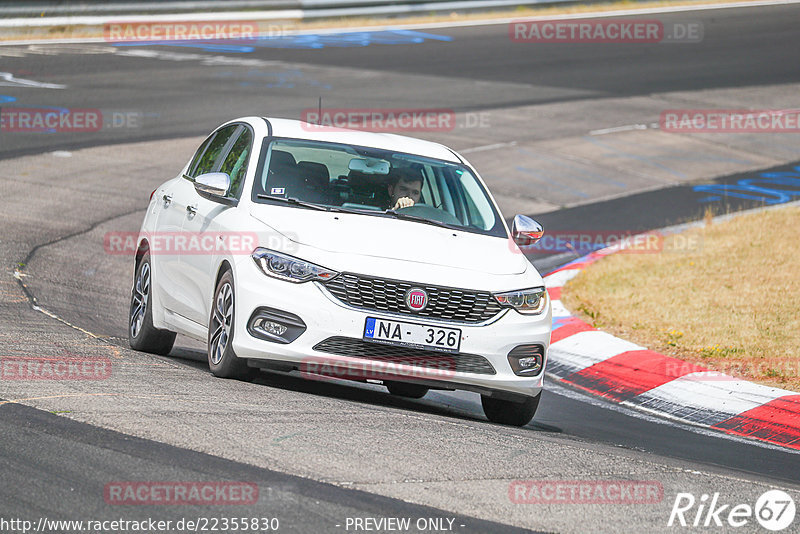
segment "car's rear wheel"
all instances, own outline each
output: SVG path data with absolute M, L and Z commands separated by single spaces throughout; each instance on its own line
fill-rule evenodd
M 233 342 L 235 316 L 234 311 L 235 297 L 233 276 L 230 271 L 226 271 L 219 280 L 215 291 L 209 323 L 208 336 L 208 360 L 211 373 L 218 377 L 244 379 L 250 375 L 250 369 L 247 365 L 246 360 L 237 357 L 232 346 Z
M 392 395 L 418 399 L 423 397 L 430 389 L 420 385 L 405 382 L 385 381 L 384 384 Z
M 507 400 L 498 399 L 483 395 L 481 397 L 482 404 L 485 415 L 490 421 L 495 423 L 513 426 L 523 426 L 529 423 L 533 418 L 537 410 L 541 395 L 539 394 L 534 397 L 529 397 L 523 402 L 518 402 Z
M 152 315 L 152 271 L 149 253 L 145 253 L 141 259 L 135 273 L 129 312 L 129 325 L 128 334 L 130 347 L 136 350 L 162 355 L 166 355 L 171 351 L 177 334 L 167 330 L 158 329 L 153 326 Z

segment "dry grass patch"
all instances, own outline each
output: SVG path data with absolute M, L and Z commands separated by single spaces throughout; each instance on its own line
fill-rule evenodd
M 618 253 L 602 259 L 570 281 L 563 290 L 563 301 L 568 308 L 594 326 L 659 352 L 729 374 L 769 385 L 800 391 L 800 207 L 786 207 L 738 217 L 728 221 L 691 230 L 665 239 L 665 251 L 658 253 Z M 686 251 L 674 243 L 685 243 L 687 238 L 697 238 L 700 244 L 695 251 Z

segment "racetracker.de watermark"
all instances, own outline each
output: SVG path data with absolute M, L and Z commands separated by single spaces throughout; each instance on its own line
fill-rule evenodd
M 800 359 L 788 359 L 784 361 L 711 361 L 702 363 L 708 368 L 701 368 L 692 363 L 673 359 L 668 359 L 663 361 L 663 368 L 654 370 L 667 377 L 675 379 L 681 378 L 686 381 L 701 382 L 737 382 L 754 377 L 762 379 L 768 378 L 779 379 L 792 379 L 800 377 Z M 716 353 L 722 355 L 738 352 L 736 348 L 715 345 L 702 349 L 701 353 L 712 355 Z
M 654 504 L 662 501 L 664 494 L 663 485 L 657 481 L 621 480 L 517 480 L 510 483 L 508 492 L 509 498 L 514 504 Z
M 217 516 L 211 513 L 207 516 L 192 516 L 166 520 L 150 517 L 145 517 L 134 519 L 55 519 L 41 516 L 36 520 L 0 517 L 0 532 L 10 534 L 18 532 L 22 534 L 37 533 L 76 533 L 81 532 L 99 534 L 116 534 L 132 532 L 153 534 L 158 533 L 219 532 L 265 533 L 280 530 L 280 520 L 276 517 L 246 516 L 239 515 L 235 517 Z
M 306 109 L 301 113 L 302 129 L 309 131 L 317 131 L 324 128 L 331 128 L 352 129 L 376 132 L 451 132 L 458 126 L 455 111 L 451 109 L 421 109 L 399 108 L 374 109 L 360 108 L 338 108 L 336 109 Z M 485 117 L 480 120 L 471 120 L 475 127 L 486 122 Z
M 524 20 L 512 21 L 509 25 L 509 38 L 515 43 L 621 43 L 636 44 L 659 43 L 696 43 L 702 41 L 704 28 L 702 22 L 670 22 L 666 23 L 656 19 L 564 19 L 560 20 Z
M 112 368 L 112 363 L 109 357 L 76 357 L 72 358 L 58 357 L 29 357 L 13 356 L 0 359 L 0 380 L 105 380 L 111 376 Z
M 299 370 L 303 378 L 315 380 L 335 379 L 354 380 L 360 381 L 367 380 L 383 380 L 400 381 L 418 379 L 436 380 L 449 378 L 454 376 L 456 371 L 456 360 L 452 357 L 442 353 L 442 356 L 430 356 L 418 357 L 410 356 L 387 361 L 316 357 L 303 358 Z
M 163 481 L 119 481 L 107 483 L 104 487 L 104 499 L 107 504 L 114 505 L 250 505 L 257 503 L 259 496 L 259 487 L 253 482 L 243 482 L 215 481 L 208 482 Z
M 142 127 L 144 119 L 144 113 L 139 111 L 121 110 L 104 110 L 93 108 L 66 108 L 52 107 L 30 108 L 3 107 L 0 111 L 0 132 L 25 133 L 75 133 L 98 132 L 102 130 L 125 129 L 137 129 Z
M 166 41 L 189 41 L 227 39 L 256 39 L 260 34 L 258 21 L 237 20 L 239 21 L 173 21 L 151 22 L 134 21 L 122 22 L 112 22 L 104 24 L 104 39 L 111 43 Z
M 619 247 L 618 253 L 627 254 L 689 253 L 702 251 L 703 242 L 702 236 L 697 234 L 667 234 L 657 231 L 639 233 L 629 230 L 549 230 L 533 245 L 514 246 L 511 251 L 519 249 L 524 254 L 549 254 L 570 252 L 579 255 L 587 254 L 591 252 L 609 247 Z
M 195 232 L 176 231 L 172 232 L 156 232 L 148 233 L 111 231 L 104 234 L 103 246 L 106 253 L 112 255 L 132 255 L 138 250 L 140 234 L 147 240 L 150 255 L 218 255 L 222 254 L 239 255 L 251 254 L 259 245 L 260 241 L 259 234 L 255 232 L 223 232 L 219 231 Z M 285 243 L 290 243 L 289 239 L 280 239 L 273 236 L 272 247 Z
M 791 109 L 787 110 L 777 109 L 745 110 L 735 109 L 671 109 L 663 111 L 660 115 L 659 126 L 662 131 L 674 133 L 800 133 L 800 109 Z

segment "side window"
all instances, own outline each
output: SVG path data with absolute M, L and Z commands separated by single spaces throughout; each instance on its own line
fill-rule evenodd
M 239 198 L 241 193 L 241 189 L 247 169 L 248 162 L 252 147 L 253 138 L 252 134 L 248 128 L 243 128 L 241 133 L 236 140 L 226 158 L 218 171 L 226 173 L 231 177 L 231 187 L 229 196 Z
M 196 174 L 194 172 L 200 160 L 204 154 L 207 148 L 217 133 L 213 133 L 205 140 L 196 153 L 192 159 L 187 169 L 186 175 L 193 178 Z
M 194 178 L 199 175 L 210 172 L 214 172 L 217 161 L 219 157 L 223 152 L 232 135 L 237 131 L 240 125 L 230 125 L 218 131 L 209 141 L 205 151 L 197 165 L 193 170 L 190 176 Z
M 426 198 L 430 199 L 429 204 L 438 208 L 442 204 L 438 188 L 434 187 L 435 184 L 433 180 L 433 171 L 430 165 L 426 165 L 422 167 L 422 173 L 424 178 L 423 193 Z
M 460 174 L 459 179 L 466 202 L 466 207 L 469 217 L 469 224 L 484 230 L 490 230 L 495 224 L 495 220 L 494 211 L 487 196 L 482 190 L 476 178 L 469 173 Z

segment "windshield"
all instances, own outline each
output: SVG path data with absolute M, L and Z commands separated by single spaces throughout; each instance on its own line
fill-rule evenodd
M 311 203 L 333 209 L 339 209 L 368 215 L 393 216 L 445 225 L 456 229 L 502 237 L 507 237 L 502 221 L 482 185 L 468 168 L 459 164 L 398 152 L 333 143 L 288 139 L 280 139 L 272 141 L 262 156 L 252 195 L 254 202 L 267 203 L 278 201 L 297 208 Z M 286 202 L 286 199 L 295 199 L 301 203 Z

